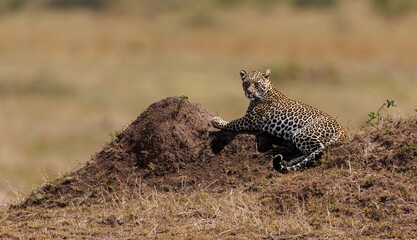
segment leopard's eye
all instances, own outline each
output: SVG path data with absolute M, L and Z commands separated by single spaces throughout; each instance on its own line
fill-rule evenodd
M 248 88 L 250 86 L 250 82 L 244 82 L 243 84 L 245 88 Z

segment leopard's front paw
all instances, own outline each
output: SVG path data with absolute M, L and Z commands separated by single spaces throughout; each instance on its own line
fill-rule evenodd
M 211 121 L 214 127 L 219 129 L 223 129 L 224 127 L 224 126 L 228 123 L 221 118 L 219 117 L 213 117 Z

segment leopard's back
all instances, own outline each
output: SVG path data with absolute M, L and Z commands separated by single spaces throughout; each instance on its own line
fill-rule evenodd
M 247 113 L 254 123 L 257 123 L 256 129 L 260 131 L 264 131 L 276 136 L 286 139 L 291 139 L 296 132 L 308 125 L 315 125 L 315 131 L 311 131 L 311 137 L 317 137 L 322 138 L 328 136 L 340 135 L 340 139 L 346 137 L 346 134 L 344 130 L 335 119 L 326 113 L 307 104 L 287 98 L 286 96 L 274 89 L 269 92 L 271 101 L 263 101 L 255 102 L 254 106 L 251 106 L 252 109 L 263 109 L 256 111 L 252 111 L 248 109 Z

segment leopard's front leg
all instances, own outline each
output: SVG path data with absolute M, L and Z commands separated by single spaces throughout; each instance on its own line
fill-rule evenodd
M 225 127 L 228 123 L 228 122 L 219 117 L 213 117 L 211 120 L 212 123 L 215 128 L 220 129 L 224 129 Z
M 245 115 L 244 117 L 228 122 L 219 117 L 215 117 L 211 120 L 214 127 L 222 130 L 235 131 L 252 131 L 256 130 L 253 121 L 252 121 L 248 118 Z

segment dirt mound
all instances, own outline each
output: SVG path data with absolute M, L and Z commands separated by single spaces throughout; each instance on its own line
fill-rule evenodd
M 288 158 L 294 151 L 281 140 L 267 134 L 257 133 L 236 133 L 220 131 L 212 127 L 210 121 L 213 116 L 208 110 L 195 103 L 189 101 L 183 97 L 170 97 L 151 105 L 134 121 L 123 131 L 115 136 L 112 142 L 107 144 L 82 168 L 59 179 L 47 183 L 39 189 L 32 192 L 23 205 L 43 204 L 65 206 L 71 203 L 86 203 L 100 201 L 103 197 L 119 190 L 122 185 L 135 188 L 143 184 L 165 191 L 194 189 L 196 185 L 200 187 L 209 186 L 212 191 L 222 191 L 227 188 L 235 186 L 242 186 L 260 177 L 270 176 L 275 172 L 272 166 L 270 155 L 260 153 L 272 150 L 273 144 L 281 145 L 282 149 Z
M 417 169 L 417 117 L 411 117 L 407 119 L 403 118 L 391 118 L 386 121 L 377 127 L 365 129 L 357 133 L 349 140 L 343 143 L 332 147 L 323 158 L 323 168 L 332 168 L 342 166 L 352 168 L 348 164 L 353 164 L 355 168 L 371 169 L 377 171 L 386 170 L 409 174 L 414 174 Z

